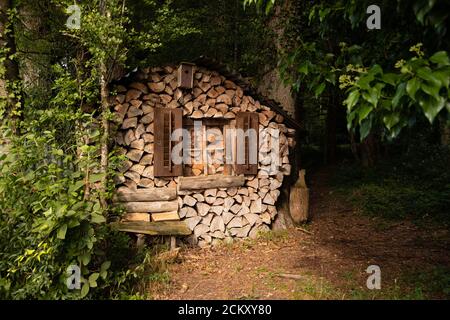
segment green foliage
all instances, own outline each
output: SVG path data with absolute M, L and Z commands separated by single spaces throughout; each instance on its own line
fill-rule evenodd
M 325 1 L 303 2 L 297 4 L 298 18 L 288 22 L 292 25 L 289 37 L 293 42 L 280 62 L 281 71 L 287 83 L 292 85 L 293 89 L 302 95 L 304 101 L 314 98 L 326 103 L 344 102 L 347 107 L 347 123 L 350 130 L 359 129 L 361 141 L 372 131 L 379 132 L 382 128 L 391 138 L 397 136 L 403 127 L 414 124 L 415 119 L 424 114 L 431 123 L 441 111 L 450 109 L 448 87 L 450 72 L 448 61 L 448 52 L 450 48 L 447 33 L 450 4 L 446 0 L 435 1 L 419 0 L 399 1 L 382 1 L 377 3 L 382 10 L 382 30 L 368 31 L 365 24 L 367 18 L 366 9 L 372 3 L 368 1 Z M 423 43 L 423 47 L 412 47 L 418 56 L 407 61 L 399 60 L 407 54 L 406 49 L 417 43 Z M 267 1 L 251 0 L 244 0 L 244 4 L 256 4 L 260 9 L 269 8 Z M 392 65 L 401 63 L 399 72 L 392 72 Z M 424 52 L 437 52 L 428 59 L 424 58 Z M 356 73 L 359 79 L 352 79 L 348 73 Z M 350 87 L 346 94 L 341 91 Z M 270 0 L 270 7 L 274 4 Z
M 418 115 L 423 113 L 428 120 L 432 124 L 439 113 L 446 110 L 450 112 L 450 104 L 448 100 L 450 96 L 449 86 L 450 78 L 450 62 L 447 52 L 439 51 L 426 60 L 419 46 L 411 47 L 411 51 L 417 52 L 417 56 L 407 61 L 401 60 L 395 66 L 400 70 L 395 73 L 386 73 L 379 65 L 375 65 L 367 71 L 363 69 L 358 71 L 353 79 L 350 75 L 342 80 L 341 88 L 349 87 L 348 96 L 344 103 L 347 107 L 347 117 L 349 129 L 359 127 L 360 138 L 364 139 L 373 128 L 381 126 L 390 137 L 396 137 L 404 127 L 414 124 Z
M 19 116 L 17 133 L 12 128 L 12 122 L 4 121 L 1 139 L 6 142 L 0 155 L 0 298 L 17 299 L 141 298 L 136 289 L 136 282 L 142 274 L 152 272 L 154 252 L 134 252 L 128 235 L 111 231 L 107 223 L 121 213 L 100 204 L 111 197 L 114 186 L 113 180 L 116 169 L 123 159 L 112 150 L 108 156 L 109 167 L 105 177 L 100 156 L 102 143 L 111 144 L 102 124 L 112 116 L 110 110 L 103 108 L 100 93 L 100 82 L 109 83 L 131 67 L 145 67 L 191 59 L 207 55 L 231 64 L 237 70 L 255 70 L 267 61 L 270 40 L 260 18 L 254 12 L 244 11 L 239 2 L 229 6 L 229 1 L 147 0 L 143 1 L 101 0 L 77 2 L 81 10 L 81 29 L 68 29 L 66 8 L 75 3 L 71 0 L 46 0 L 38 2 L 17 1 L 9 14 L 8 33 L 13 31 L 18 53 L 12 56 L 6 48 L 0 48 L 0 76 L 5 77 L 4 62 L 15 58 L 25 76 L 23 82 L 7 81 L 9 98 L 17 98 L 18 104 L 11 114 L 7 114 L 5 101 L 0 101 L 0 115 Z M 82 283 L 81 290 L 68 290 L 66 284 L 66 270 L 71 264 L 81 267 Z

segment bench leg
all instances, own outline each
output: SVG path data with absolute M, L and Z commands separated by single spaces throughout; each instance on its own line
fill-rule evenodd
M 176 238 L 175 236 L 171 236 L 170 239 L 170 250 L 175 250 L 176 248 Z
M 145 235 L 143 234 L 137 234 L 136 246 L 138 249 L 142 249 L 144 247 L 145 243 Z

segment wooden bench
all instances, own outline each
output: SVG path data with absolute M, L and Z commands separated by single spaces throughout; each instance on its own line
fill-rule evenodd
M 125 232 L 158 236 L 156 235 L 169 236 L 186 236 L 192 233 L 186 223 L 182 221 L 162 221 L 156 222 L 136 221 L 131 222 L 116 222 L 112 224 L 116 230 Z

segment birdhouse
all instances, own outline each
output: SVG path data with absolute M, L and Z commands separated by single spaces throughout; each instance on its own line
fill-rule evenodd
M 195 65 L 191 63 L 181 63 L 178 70 L 178 87 L 181 88 L 188 89 L 192 89 L 193 87 L 194 67 Z

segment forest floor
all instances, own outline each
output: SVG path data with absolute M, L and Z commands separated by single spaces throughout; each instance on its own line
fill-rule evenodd
M 445 299 L 450 297 L 450 230 L 440 228 L 435 224 L 425 225 L 406 220 L 396 221 L 366 216 L 351 206 L 347 200 L 329 187 L 330 169 L 315 173 L 310 185 L 312 222 L 302 228 L 264 234 L 258 240 L 247 240 L 210 248 L 182 248 L 178 257 L 178 262 L 167 265 L 168 277 L 152 277 L 149 295 L 151 299 L 429 299 Z M 369 290 L 365 284 L 369 275 L 366 270 L 372 264 L 381 268 L 381 290 Z M 286 278 L 286 274 L 295 275 L 295 279 Z

